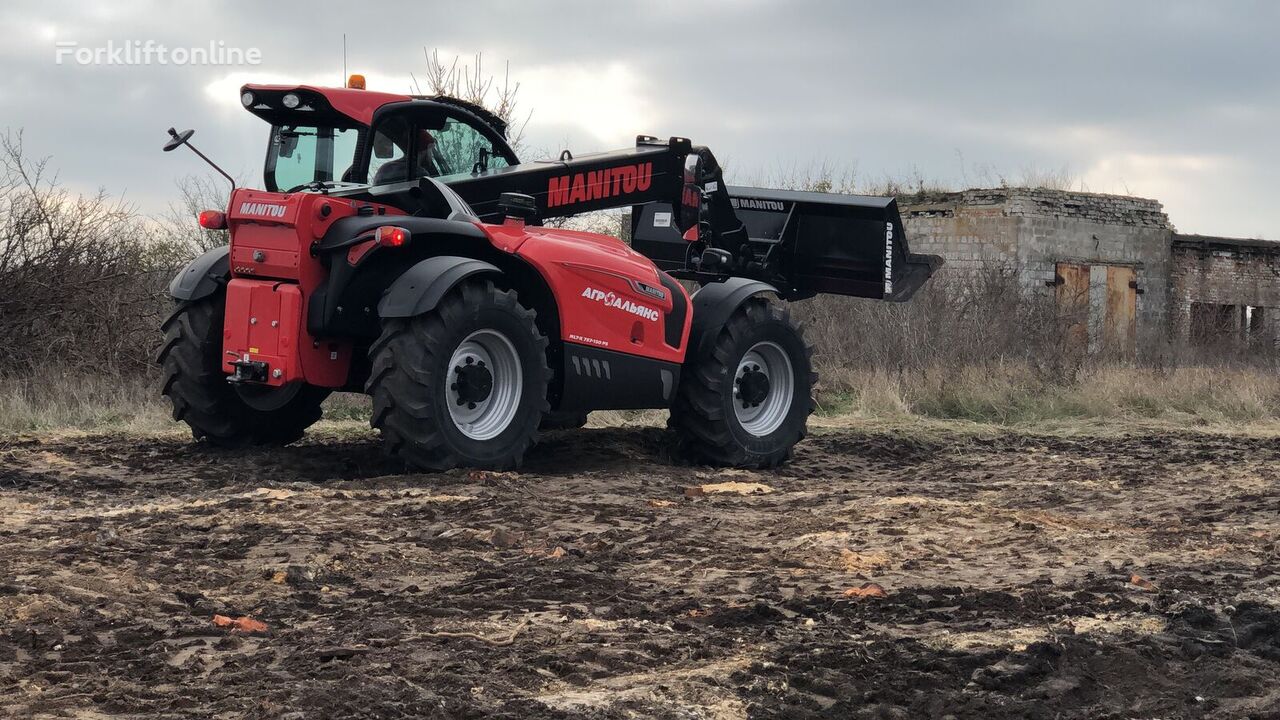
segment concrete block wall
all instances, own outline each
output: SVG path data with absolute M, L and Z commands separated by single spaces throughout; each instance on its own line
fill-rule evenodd
M 1028 290 L 1053 292 L 1057 263 L 1067 261 L 1091 265 L 1105 286 L 1105 265 L 1132 266 L 1141 292 L 1137 297 L 1138 334 L 1163 333 L 1166 327 L 1171 225 L 1159 202 L 1140 198 L 1038 189 L 1000 188 L 915 196 L 899 199 L 910 248 L 915 252 L 938 254 L 947 259 L 947 273 L 979 270 L 985 262 L 995 261 L 1016 267 L 1021 282 Z M 1091 295 L 1097 290 L 1098 278 L 1091 279 Z

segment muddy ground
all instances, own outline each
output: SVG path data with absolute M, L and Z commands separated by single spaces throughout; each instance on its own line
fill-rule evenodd
M 522 473 L 405 474 L 383 458 L 368 433 L 323 433 L 291 448 L 230 454 L 196 446 L 179 437 L 11 437 L 0 441 L 0 717 L 664 717 L 1089 718 L 1280 717 L 1280 493 L 1280 441 L 1274 438 L 1167 432 L 1075 438 L 970 432 L 834 429 L 816 432 L 778 472 L 713 471 L 670 464 L 657 429 L 605 429 L 555 434 L 535 451 Z M 762 484 L 751 495 L 686 493 L 686 488 L 725 482 Z M 214 615 L 259 620 L 266 630 L 215 626 Z

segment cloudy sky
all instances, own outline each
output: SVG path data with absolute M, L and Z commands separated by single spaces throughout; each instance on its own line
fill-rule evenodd
M 743 181 L 803 174 L 823 164 L 866 181 L 915 176 L 950 186 L 977 186 L 1065 170 L 1085 190 L 1157 197 L 1181 231 L 1280 239 L 1280 3 L 1226 0 L 1174 1 L 788 2 L 656 0 L 641 2 L 406 2 L 350 3 L 114 1 L 107 3 L 6 0 L 0 8 L 0 26 L 8 30 L 0 55 L 0 126 L 24 130 L 28 152 L 50 158 L 65 183 L 84 192 L 104 186 L 151 212 L 163 209 L 173 196 L 175 179 L 202 170 L 194 156 L 161 154 L 165 127 L 196 127 L 198 145 L 251 184 L 259 184 L 267 128 L 239 107 L 237 89 L 245 81 L 341 83 L 343 32 L 347 34 L 349 70 L 366 74 L 372 90 L 405 91 L 424 67 L 423 46 L 468 59 L 483 51 L 488 68 L 500 72 L 508 61 L 524 108 L 533 112 L 526 135 L 530 147 L 552 153 L 567 145 L 578 152 L 627 146 L 637 133 L 688 136 L 713 148 Z M 58 41 L 89 48 L 147 40 L 174 48 L 223 46 L 260 50 L 261 62 L 253 66 L 83 65 L 66 56 L 57 63 Z

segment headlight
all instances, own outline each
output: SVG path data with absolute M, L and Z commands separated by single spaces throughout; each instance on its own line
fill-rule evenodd
M 282 101 L 285 108 L 292 109 L 297 108 L 300 103 L 300 99 L 298 95 L 290 93 L 283 96 Z
M 241 97 L 241 100 L 244 107 L 250 107 L 253 103 L 255 99 L 253 93 L 249 92 L 244 92 Z

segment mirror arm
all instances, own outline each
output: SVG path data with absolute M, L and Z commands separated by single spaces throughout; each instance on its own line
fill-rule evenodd
M 185 145 L 198 156 L 224 177 L 231 185 L 233 193 L 237 187 L 235 179 L 196 148 L 188 141 Z

